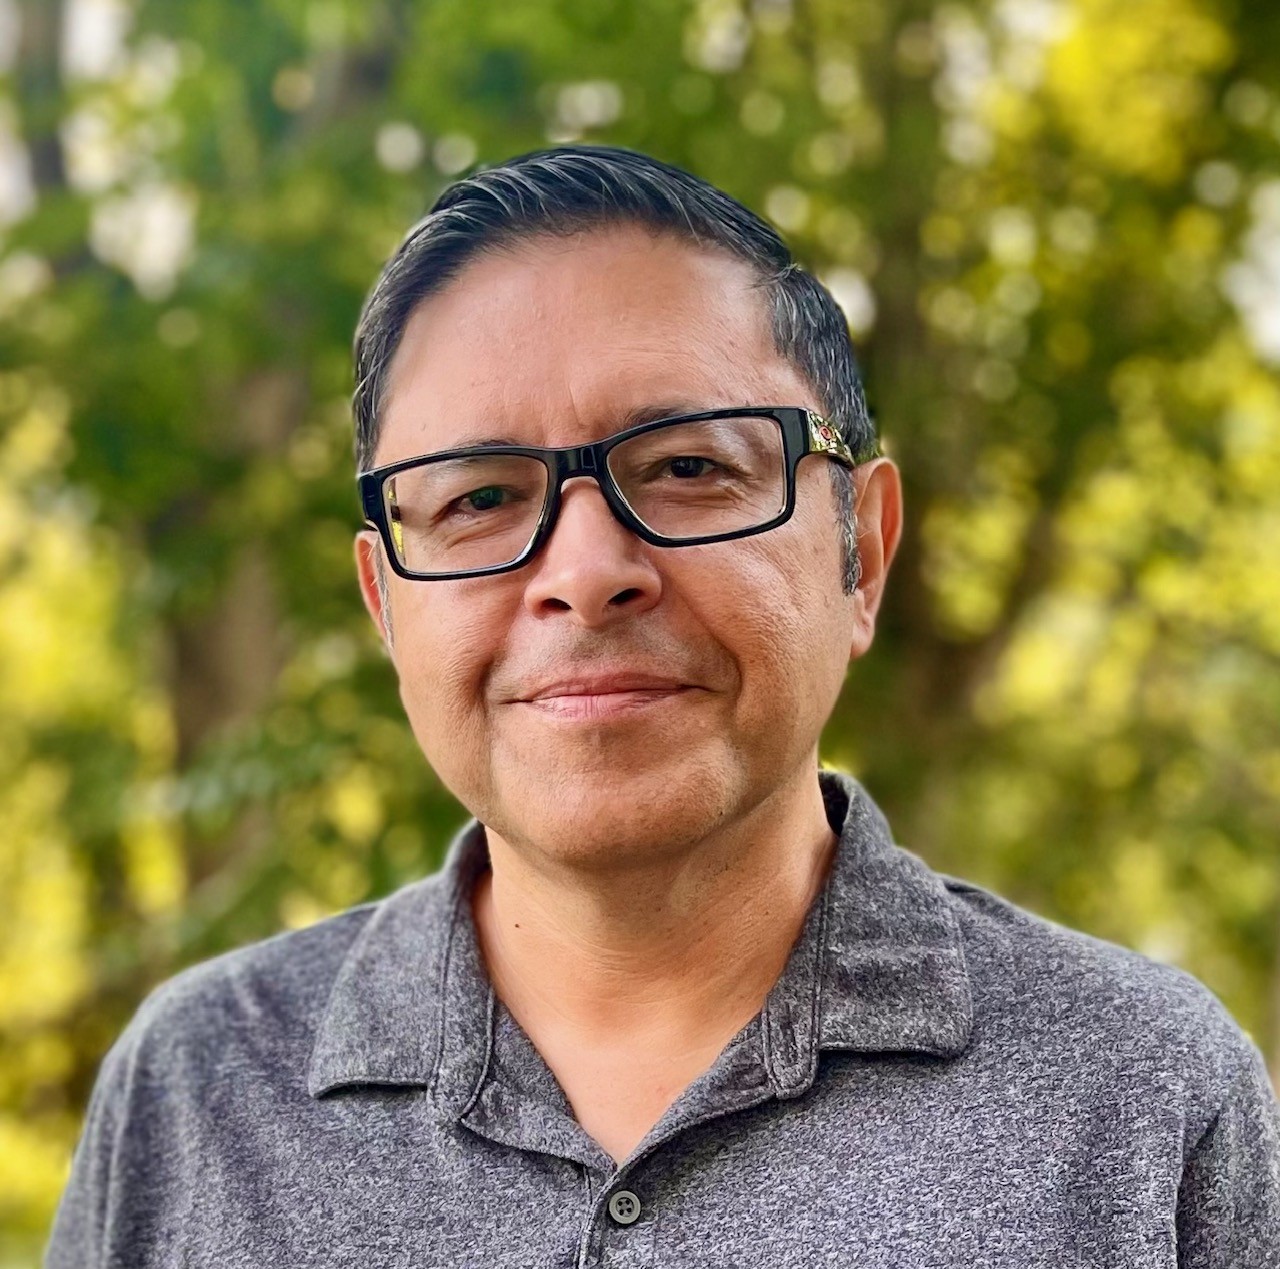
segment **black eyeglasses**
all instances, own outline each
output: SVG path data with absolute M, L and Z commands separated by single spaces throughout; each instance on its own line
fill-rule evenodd
M 396 462 L 358 475 L 358 486 L 366 522 L 379 531 L 394 572 L 407 579 L 447 580 L 501 573 L 519 568 L 533 557 L 550 535 L 560 510 L 562 482 L 576 476 L 593 476 L 616 519 L 643 540 L 657 546 L 696 545 L 747 537 L 787 522 L 795 508 L 797 467 L 808 454 L 821 454 L 852 468 L 879 455 L 875 440 L 860 454 L 852 453 L 834 426 L 810 410 L 794 407 L 746 407 L 678 415 L 642 424 L 587 445 L 555 448 L 494 444 L 448 450 Z

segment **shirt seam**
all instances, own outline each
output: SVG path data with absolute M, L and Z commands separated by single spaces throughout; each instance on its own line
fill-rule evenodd
M 576 1266 L 585 1266 L 589 1263 L 591 1238 L 595 1222 L 595 1197 L 591 1169 L 580 1164 L 587 1193 L 587 1200 L 585 1206 L 585 1218 L 579 1244 Z
M 803 1091 L 816 1072 L 817 1053 L 821 1046 L 821 985 L 825 965 L 828 916 L 831 899 L 831 887 L 828 880 L 821 891 L 813 961 L 813 982 L 808 995 L 808 1044 L 802 1058 L 804 1073 L 798 1081 L 788 1081 L 785 1087 L 785 1095 L 794 1096 Z M 775 1095 L 784 1096 L 784 1088 L 780 1081 L 775 1049 L 772 1040 L 773 1029 L 776 1024 L 775 1007 L 771 999 L 766 997 L 762 1020 L 762 1043 L 765 1066 Z
M 1184 1169 L 1189 1166 L 1204 1144 L 1220 1123 L 1224 1113 L 1235 1099 L 1237 1087 L 1247 1074 L 1252 1059 L 1249 1053 L 1238 1055 L 1236 1067 L 1225 1083 L 1225 1091 L 1221 1101 L 1206 1125 L 1188 1151 L 1184 1163 Z
M 810 1051 L 811 1067 L 817 1068 L 817 1053 L 821 1050 L 822 1034 L 822 996 L 827 957 L 827 940 L 832 888 L 829 879 L 823 890 L 819 921 L 817 959 L 811 1005 L 811 1046 Z
M 429 1087 L 432 1096 L 438 1103 L 440 1099 L 440 1075 L 444 1060 L 448 997 L 447 988 L 450 965 L 454 950 L 455 937 L 460 920 L 460 905 L 463 896 L 461 887 L 457 887 L 450 913 L 450 920 L 440 969 L 437 981 L 439 1000 L 436 1051 Z
M 491 984 L 488 991 L 486 1011 L 486 1031 L 485 1050 L 478 1078 L 466 1103 L 458 1114 L 459 1118 L 465 1117 L 475 1105 L 485 1084 L 491 1067 L 494 1048 L 494 1036 L 496 993 Z

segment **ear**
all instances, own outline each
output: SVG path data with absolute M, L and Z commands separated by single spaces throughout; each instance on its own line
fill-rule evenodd
M 870 649 L 874 637 L 876 617 L 884 592 L 888 573 L 899 544 L 902 528 L 902 491 L 900 474 L 895 464 L 889 458 L 878 458 L 860 466 L 854 473 L 854 493 L 860 575 L 857 589 L 854 594 L 855 622 L 850 652 L 851 661 L 863 655 Z
M 362 597 L 366 608 L 387 650 L 391 652 L 390 615 L 384 601 L 384 590 L 379 578 L 380 557 L 381 545 L 377 533 L 371 530 L 362 530 L 356 534 L 354 545 L 357 573 Z

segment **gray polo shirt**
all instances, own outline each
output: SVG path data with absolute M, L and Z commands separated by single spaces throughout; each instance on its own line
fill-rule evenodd
M 880 812 L 850 777 L 821 774 L 827 813 L 841 840 L 827 881 L 767 1002 L 619 1166 L 580 1128 L 554 1076 L 488 985 L 467 898 L 487 855 L 483 829 L 472 821 L 452 844 L 442 873 L 324 922 L 232 953 L 176 976 L 146 1001 L 104 1061 L 47 1254 L 49 1267 L 285 1267 L 850 1265 L 863 1269 L 1280 1267 L 1280 1114 L 1259 1054 L 1213 995 L 1188 974 L 1040 919 L 975 886 L 937 874 L 893 842 Z

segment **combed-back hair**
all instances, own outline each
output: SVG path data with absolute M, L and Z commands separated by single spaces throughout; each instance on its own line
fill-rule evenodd
M 407 235 L 383 269 L 363 308 L 354 340 L 355 386 L 353 397 L 356 461 L 362 472 L 373 465 L 389 368 L 412 313 L 423 300 L 443 289 L 476 255 L 532 238 L 570 235 L 617 225 L 637 225 L 705 247 L 725 251 L 751 266 L 770 311 L 772 336 L 779 354 L 793 364 L 814 390 L 827 418 L 836 425 L 855 454 L 869 450 L 875 436 L 844 314 L 825 286 L 795 262 L 785 242 L 766 221 L 713 185 L 681 169 L 641 153 L 617 147 L 572 145 L 530 152 L 451 183 Z M 852 592 L 858 573 L 851 480 L 845 467 L 831 466 L 845 540 L 844 589 Z

